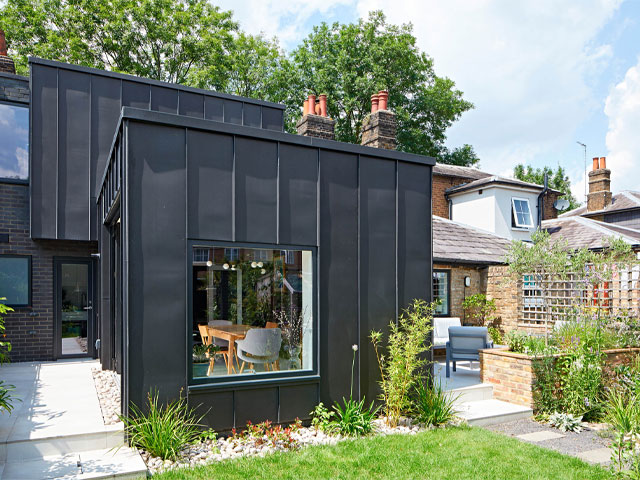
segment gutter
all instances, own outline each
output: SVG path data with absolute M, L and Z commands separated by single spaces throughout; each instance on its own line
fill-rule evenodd
M 544 203 L 544 197 L 548 190 L 549 190 L 548 185 L 548 174 L 545 173 L 544 180 L 544 187 L 542 191 L 538 196 L 537 200 L 538 214 L 538 229 L 541 229 L 541 224 L 543 219 Z

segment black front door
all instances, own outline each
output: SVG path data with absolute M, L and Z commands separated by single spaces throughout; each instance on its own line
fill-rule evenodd
M 89 259 L 75 258 L 55 258 L 55 277 L 54 285 L 56 298 L 55 319 L 56 358 L 94 356 L 95 327 L 93 306 L 94 304 L 93 260 Z

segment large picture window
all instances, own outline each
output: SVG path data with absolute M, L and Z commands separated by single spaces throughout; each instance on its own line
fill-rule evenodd
M 0 103 L 0 178 L 19 180 L 27 180 L 29 164 L 28 160 L 29 144 L 29 111 L 27 107 Z
M 313 256 L 311 250 L 213 247 L 195 246 L 192 257 L 192 297 L 193 327 L 192 376 L 194 380 L 221 378 L 233 376 L 240 377 L 257 376 L 313 369 Z
M 433 300 L 436 304 L 434 314 L 438 316 L 448 316 L 450 307 L 449 290 L 449 271 L 445 270 L 434 270 L 433 275 Z
M 7 300 L 0 300 L 0 302 L 10 306 L 28 306 L 31 302 L 31 256 L 9 255 L 0 255 L 0 298 L 5 297 Z

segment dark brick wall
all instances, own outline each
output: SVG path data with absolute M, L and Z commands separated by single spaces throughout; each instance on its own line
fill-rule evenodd
M 54 256 L 68 256 L 89 257 L 91 253 L 97 252 L 97 242 L 53 241 L 32 241 L 29 234 L 29 185 L 0 183 L 0 234 L 9 234 L 9 243 L 0 243 L 0 254 L 9 254 L 32 255 L 32 307 L 15 307 L 15 311 L 5 316 L 6 336 L 5 340 L 11 341 L 13 348 L 11 354 L 12 361 L 29 361 L 52 360 L 54 353 L 54 306 L 53 273 Z
M 0 72 L 0 101 L 8 101 L 28 104 L 30 92 L 29 89 L 29 82 L 28 78 L 16 75 L 4 73 Z

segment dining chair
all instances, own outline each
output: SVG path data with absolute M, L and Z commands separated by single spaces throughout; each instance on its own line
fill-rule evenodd
M 266 322 L 265 328 L 278 328 L 278 324 L 275 322 Z
M 266 371 L 277 369 L 277 362 L 282 341 L 281 328 L 267 328 L 263 329 L 253 329 L 248 331 L 244 339 L 236 341 L 238 358 L 243 361 L 240 370 L 242 374 L 246 363 L 249 363 L 251 368 L 253 369 L 254 364 L 263 364 Z

